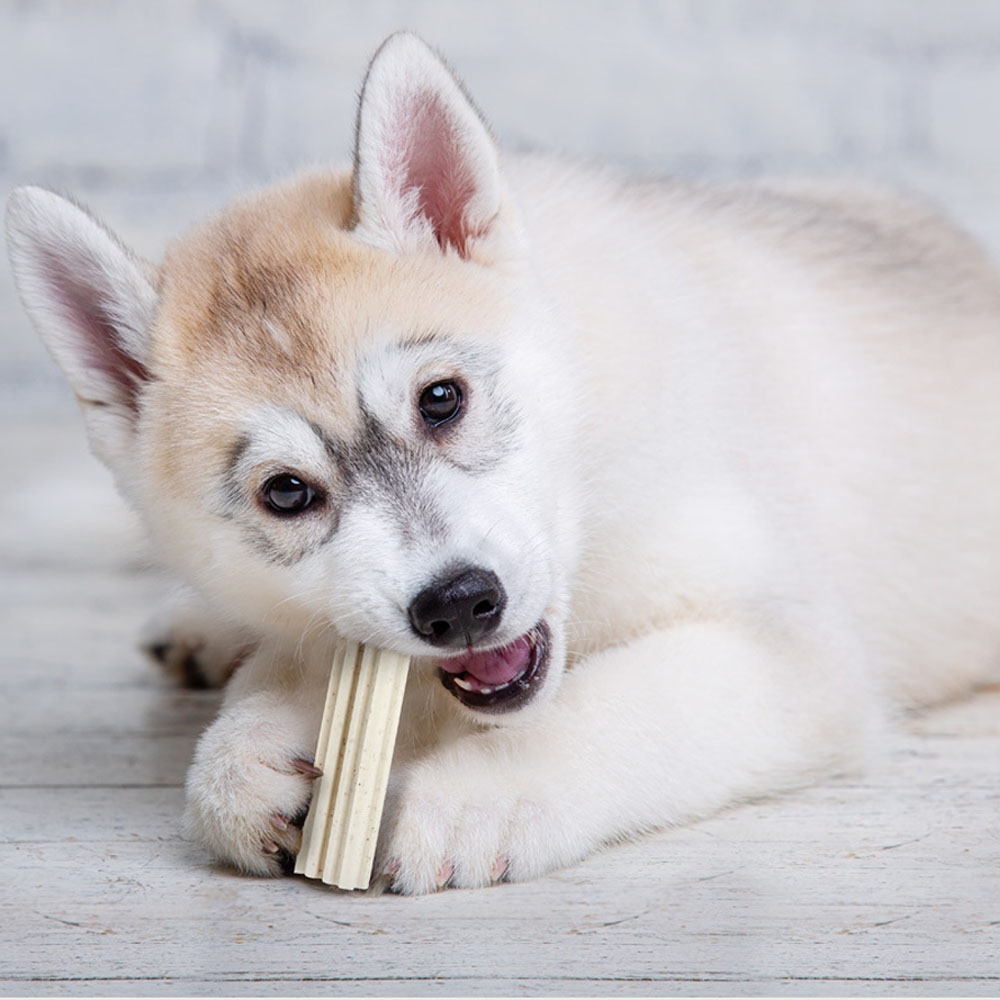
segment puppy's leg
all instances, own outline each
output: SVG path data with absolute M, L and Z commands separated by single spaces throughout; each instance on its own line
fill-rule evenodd
M 580 859 L 604 843 L 652 829 L 691 821 L 738 801 L 807 782 L 820 775 L 858 764 L 878 713 L 847 649 L 825 648 L 819 638 L 778 629 L 754 631 L 732 624 L 705 621 L 675 627 L 590 657 L 573 668 L 557 697 L 519 725 L 471 733 L 396 771 L 376 872 L 400 892 L 420 893 L 447 885 L 480 886 L 498 878 L 527 879 Z
M 188 832 L 217 858 L 251 875 L 277 875 L 289 871 L 300 844 L 301 830 L 317 773 L 313 759 L 328 675 L 321 670 L 311 674 L 293 651 L 262 643 L 229 685 L 223 711 L 200 738 L 187 779 L 185 823 Z
M 248 630 L 225 621 L 192 593 L 185 592 L 178 595 L 167 608 L 147 623 L 140 638 L 140 647 L 170 677 L 185 687 L 196 689 L 222 687 L 229 679 L 235 670 L 255 649 L 258 641 Z

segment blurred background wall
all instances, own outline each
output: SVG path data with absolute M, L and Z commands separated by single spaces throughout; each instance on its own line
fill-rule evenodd
M 885 182 L 934 200 L 1000 254 L 1000 0 L 405 0 L 0 0 L 0 197 L 18 183 L 32 182 L 73 194 L 143 253 L 156 260 L 170 236 L 238 191 L 312 163 L 344 161 L 349 155 L 356 95 L 367 58 L 386 34 L 408 26 L 447 54 L 508 149 L 557 149 L 647 172 L 730 178 L 771 173 L 845 175 Z M 4 256 L 0 269 L 0 411 L 26 414 L 68 410 L 71 399 L 19 310 Z

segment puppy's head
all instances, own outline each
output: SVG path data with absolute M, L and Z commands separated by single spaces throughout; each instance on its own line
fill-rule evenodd
M 403 34 L 386 42 L 370 66 L 361 98 L 353 172 L 311 175 L 245 199 L 171 247 L 160 269 L 138 259 L 81 209 L 48 191 L 20 189 L 8 206 L 8 237 L 17 284 L 31 317 L 77 393 L 94 450 L 145 517 L 164 557 L 212 599 L 251 625 L 297 638 L 326 631 L 420 656 L 439 670 L 446 688 L 473 712 L 508 716 L 554 689 L 564 658 L 563 625 L 576 542 L 570 443 L 575 402 L 564 334 L 528 266 L 528 249 L 505 187 L 494 142 L 452 75 L 419 39 Z

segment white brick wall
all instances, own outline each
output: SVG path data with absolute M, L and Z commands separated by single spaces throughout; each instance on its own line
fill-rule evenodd
M 449 56 L 507 146 L 555 148 L 652 172 L 734 177 L 772 171 L 853 175 L 893 183 L 937 200 L 1000 254 L 1000 0 L 481 0 L 0 0 L 0 197 L 17 182 L 43 183 L 72 193 L 97 211 L 143 252 L 156 257 L 167 237 L 241 188 L 318 161 L 348 156 L 356 93 L 367 57 L 384 35 L 403 26 L 417 30 Z M 0 272 L 0 409 L 52 384 L 52 370 L 16 306 L 5 261 Z

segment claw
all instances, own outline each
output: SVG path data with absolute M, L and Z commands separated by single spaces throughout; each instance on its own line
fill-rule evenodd
M 292 817 L 288 817 L 288 821 L 291 826 L 302 828 L 308 815 L 308 805 L 304 807 Z
M 401 864 L 398 858 L 389 858 L 378 870 L 377 878 L 373 880 L 374 894 L 379 895 L 385 892 L 394 893 L 398 891 L 396 880 L 401 871 Z
M 505 855 L 500 855 L 495 860 L 491 869 L 491 881 L 495 883 L 503 881 L 509 868 L 510 862 L 509 858 Z
M 281 850 L 280 846 L 275 842 L 269 839 L 263 839 L 261 842 L 261 847 L 265 854 L 278 854 Z
M 379 896 L 388 892 L 393 892 L 393 884 L 394 876 L 386 870 L 382 870 L 374 875 L 370 883 L 367 893 L 370 896 Z
M 436 878 L 436 888 L 440 890 L 447 887 L 450 881 L 453 877 L 455 873 L 455 864 L 446 860 L 438 871 Z
M 158 663 L 162 665 L 166 665 L 170 650 L 170 646 L 164 642 L 152 644 L 144 647 L 145 651 Z
M 287 830 L 289 826 L 289 822 L 286 817 L 279 813 L 273 813 L 270 817 L 270 822 L 273 827 L 279 831 L 283 832 Z
M 293 769 L 297 772 L 312 778 L 317 778 L 322 776 L 323 772 L 312 762 L 303 758 L 295 758 L 291 763 Z

